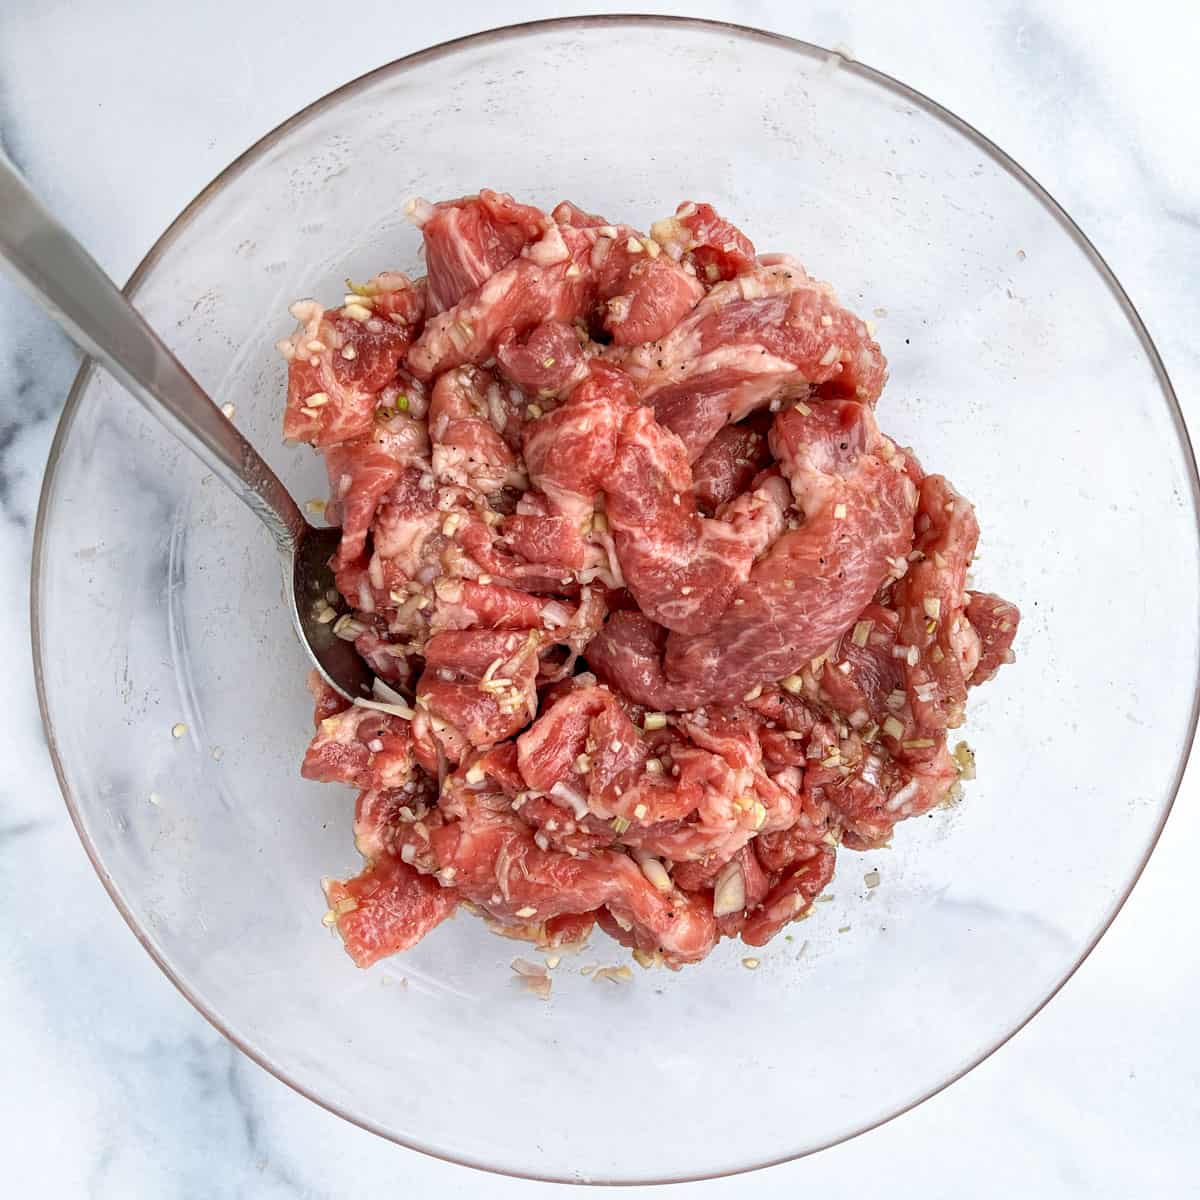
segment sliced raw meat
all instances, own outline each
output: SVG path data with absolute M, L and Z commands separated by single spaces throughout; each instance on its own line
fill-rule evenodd
M 587 375 L 587 361 L 575 326 L 556 321 L 546 321 L 536 326 L 519 339 L 511 330 L 504 332 L 496 344 L 495 355 L 501 371 L 526 392 L 544 399 L 567 391 Z
M 692 806 L 686 801 L 681 809 L 676 801 L 677 786 L 666 776 L 662 759 L 655 759 L 653 774 L 646 767 L 653 753 L 653 744 L 645 741 L 617 700 L 607 689 L 582 685 L 559 695 L 517 740 L 519 765 L 525 786 L 546 794 L 580 822 L 590 813 L 604 823 L 617 819 L 616 826 L 603 825 L 610 844 L 623 836 L 620 826 L 636 822 L 646 824 L 683 815 Z M 599 832 L 599 826 L 585 824 L 584 828 Z
M 532 247 L 490 277 L 451 308 L 432 317 L 408 353 L 407 366 L 419 378 L 426 380 L 445 370 L 468 363 L 481 364 L 494 354 L 497 344 L 510 330 L 516 337 L 547 321 L 570 323 L 584 311 L 591 293 L 591 282 L 571 251 L 585 263 L 591 247 L 586 236 L 563 226 L 572 235 L 570 247 L 558 233 L 557 240 L 564 247 L 560 261 L 540 262 L 529 256 Z
M 435 482 L 431 472 L 422 465 L 414 463 L 402 469 L 399 478 L 379 506 L 373 530 L 375 555 L 381 560 L 388 560 L 404 578 L 417 579 L 434 558 L 434 550 L 430 542 L 440 537 L 444 518 L 436 506 Z M 382 587 L 384 581 L 382 575 L 377 586 Z
M 810 279 L 799 265 L 787 262 L 756 268 L 716 287 L 666 336 L 653 344 L 609 352 L 633 375 L 643 398 L 653 404 L 659 420 L 683 439 L 691 459 L 696 459 L 720 428 L 775 400 L 806 397 L 814 384 L 829 394 L 873 404 L 881 391 L 886 372 L 886 361 L 861 320 L 839 306 L 829 286 Z
M 318 730 L 323 720 L 346 710 L 349 706 L 349 702 L 325 682 L 320 673 L 314 669 L 307 677 L 307 684 L 314 701 L 314 725 Z
M 615 691 L 626 696 L 635 703 L 654 709 L 696 709 L 707 702 L 707 688 L 698 682 L 693 683 L 669 681 L 664 672 L 663 658 L 668 632 L 637 610 L 615 611 L 586 649 L 585 657 L 591 670 Z
M 829 703 L 852 727 L 860 729 L 871 724 L 881 725 L 904 704 L 905 664 L 894 652 L 900 619 L 894 611 L 873 603 L 861 612 L 835 649 L 821 665 L 819 672 L 820 690 Z M 900 704 L 894 701 L 899 694 Z
M 744 234 L 729 222 L 719 217 L 710 204 L 690 202 L 679 204 L 674 216 L 656 222 L 651 229 L 652 236 L 673 259 L 691 261 L 700 279 L 707 283 L 730 279 L 753 268 L 756 263 L 754 246 Z
M 668 335 L 705 294 L 699 281 L 665 257 L 652 257 L 643 249 L 632 251 L 633 245 L 656 248 L 656 243 L 630 238 L 611 253 L 610 260 L 633 252 L 637 256 L 615 286 L 603 289 L 600 294 L 604 302 L 603 326 L 616 346 L 631 346 L 655 341 Z
M 701 688 L 710 699 L 732 700 L 762 682 L 784 677 L 827 648 L 843 634 L 911 544 L 915 495 L 907 475 L 876 457 L 877 433 L 868 407 L 854 403 L 828 402 L 779 413 L 770 439 L 804 518 L 803 524 L 779 537 L 710 631 L 697 637 L 671 637 L 666 650 L 667 678 Z
M 440 721 L 471 746 L 488 747 L 514 734 L 532 719 L 537 709 L 536 685 L 540 640 L 536 634 L 483 630 L 460 632 L 442 632 L 429 639 L 424 648 L 426 668 L 417 689 L 417 703 L 434 721 L 435 732 Z M 447 739 L 439 738 L 449 753 Z
M 761 946 L 767 943 L 784 925 L 805 915 L 813 902 L 833 877 L 835 856 L 829 847 L 814 847 L 811 856 L 798 866 L 789 866 L 783 880 L 773 886 L 760 907 L 748 917 L 741 930 L 742 940 L 749 945 Z
M 636 401 L 633 386 L 627 374 L 605 364 L 597 363 L 592 366 L 588 379 L 574 391 L 567 403 L 528 425 L 524 434 L 524 452 L 531 484 L 545 496 L 551 511 L 581 526 L 591 521 L 597 496 L 603 491 L 613 467 L 626 417 L 633 411 Z
M 362 707 L 355 706 L 323 719 L 305 755 L 301 771 L 305 778 L 323 782 L 343 782 L 364 789 L 400 787 L 408 781 L 413 769 L 412 740 L 409 722 L 399 717 Z
M 538 239 L 545 230 L 547 219 L 538 209 L 516 203 L 510 195 L 483 189 L 478 196 L 436 204 L 431 213 L 419 206 L 414 206 L 414 215 L 420 212 L 428 277 L 430 313 L 439 313 L 451 307 L 515 258 L 527 244 Z
M 915 490 L 905 473 L 872 453 L 882 444 L 867 406 L 834 401 L 787 409 L 776 417 L 770 443 L 788 478 L 804 523 L 779 535 L 708 631 L 695 636 L 672 635 L 666 644 L 664 664 L 650 662 L 648 651 L 654 636 L 642 626 L 625 623 L 609 631 L 599 647 L 589 648 L 589 662 L 602 678 L 640 703 L 665 708 L 689 708 L 706 702 L 735 700 L 761 684 L 787 676 L 824 651 L 844 633 L 911 544 Z M 637 635 L 633 645 L 623 646 L 614 639 L 622 628 Z M 892 465 L 903 457 L 892 449 Z
M 429 438 L 426 426 L 403 413 L 378 409 L 372 429 L 363 436 L 329 446 L 326 453 L 326 466 L 330 483 L 330 500 L 325 509 L 326 519 L 342 527 L 342 535 L 336 566 L 348 565 L 361 555 L 380 502 L 395 485 L 406 465 L 426 466 L 429 459 Z
M 927 751 L 918 757 L 930 757 L 935 745 L 931 739 L 948 727 L 960 725 L 965 711 L 966 683 L 976 669 L 980 652 L 979 638 L 965 614 L 965 582 L 980 532 L 972 508 L 941 475 L 929 475 L 922 481 L 915 525 L 917 536 L 906 575 L 894 586 L 894 605 L 900 616 L 896 653 L 903 651 L 909 700 L 919 737 L 905 740 L 903 748 Z
M 436 781 L 418 767 L 407 782 L 398 788 L 371 789 L 361 792 L 356 803 L 354 830 L 356 848 L 368 863 L 388 856 L 400 857 L 404 839 L 404 826 L 425 818 L 437 802 L 438 790 Z
M 395 306 L 394 315 L 375 315 L 371 297 L 354 297 L 354 303 L 326 312 L 314 301 L 302 301 L 292 306 L 292 314 L 301 323 L 295 334 L 277 344 L 288 361 L 288 392 L 284 423 L 284 436 L 323 448 L 369 433 L 380 394 L 395 377 L 402 358 L 419 330 L 417 306 L 424 300 L 403 275 L 404 286 L 389 295 L 389 303 Z M 412 320 L 399 315 L 407 310 Z
M 558 573 L 564 576 L 562 582 L 568 586 L 572 581 L 572 572 L 583 567 L 586 561 L 586 551 L 579 528 L 566 517 L 543 513 L 517 513 L 505 518 L 502 524 L 502 536 L 513 552 L 528 563 L 560 568 Z
M 712 515 L 716 509 L 744 492 L 761 470 L 772 462 L 765 431 L 746 423 L 722 427 L 702 452 L 692 467 L 693 482 L 692 490 L 697 506 L 707 515 Z
M 586 858 L 538 848 L 529 829 L 514 814 L 492 811 L 476 800 L 467 807 L 463 817 L 432 832 L 439 870 L 450 870 L 455 889 L 499 919 L 545 922 L 569 914 L 592 912 L 603 906 L 619 921 L 637 930 L 640 945 L 662 952 L 668 962 L 678 964 L 703 959 L 717 939 L 717 929 L 709 905 L 677 891 L 661 892 L 627 854 L 609 850 Z
M 580 947 L 585 943 L 595 924 L 595 913 L 567 913 L 559 916 L 550 918 L 544 922 L 541 944 L 548 948 Z
M 733 937 L 739 934 L 752 914 L 762 905 L 770 890 L 771 881 L 762 869 L 752 847 L 749 843 L 725 863 L 713 881 L 714 913 L 718 918 L 718 926 L 722 937 Z
M 884 844 L 890 839 L 895 823 L 922 814 L 944 801 L 958 778 L 957 766 L 941 740 L 933 756 L 907 765 L 895 763 L 877 754 L 864 754 L 859 767 L 822 785 L 822 794 L 844 828 L 841 842 L 850 849 L 867 849 Z
M 355 649 L 377 676 L 389 684 L 410 690 L 413 682 L 413 660 L 414 648 L 399 630 L 395 631 L 399 640 L 394 640 L 391 630 L 378 618 L 368 618 L 360 612 L 358 617 L 352 618 L 361 624 L 366 620 L 376 619 L 377 624 L 367 626 L 354 640 Z
M 610 224 L 603 218 L 589 213 L 578 207 L 569 201 L 562 201 L 552 211 L 553 219 L 560 224 L 573 226 L 577 228 L 585 228 Z
M 395 859 L 384 858 L 369 867 L 349 881 L 326 880 L 324 887 L 333 923 L 356 965 L 365 968 L 384 957 L 409 948 L 455 911 L 459 898 L 454 889 L 441 886 L 436 880 Z
M 438 378 L 432 389 L 429 412 L 429 435 L 432 445 L 432 468 L 435 481 L 492 496 L 507 487 L 523 490 L 527 480 L 518 458 L 494 423 L 496 412 L 507 423 L 507 409 L 500 393 L 500 385 L 491 373 L 475 367 L 466 366 L 447 371 Z
M 541 629 L 544 622 L 565 625 L 572 619 L 574 610 L 558 601 L 553 601 L 522 591 L 497 584 L 488 579 L 481 581 L 463 580 L 441 583 L 436 589 L 435 611 L 432 623 L 432 632 L 472 629 L 522 630 Z
M 606 546 L 607 522 L 596 514 L 596 505 L 612 469 L 623 423 L 635 402 L 632 385 L 625 373 L 604 364 L 592 363 L 588 376 L 561 407 L 531 422 L 524 430 L 524 454 L 533 492 L 527 493 L 518 506 L 518 512 L 504 524 L 504 532 L 516 552 L 533 562 L 560 562 L 572 571 L 603 571 L 610 565 Z
M 699 634 L 711 628 L 750 573 L 753 564 L 783 529 L 788 489 L 777 479 L 737 500 L 715 520 L 697 513 L 685 448 L 678 438 L 660 425 L 649 407 L 633 410 L 624 420 L 618 450 L 606 483 L 608 524 L 614 532 L 617 554 L 626 584 L 643 612 L 657 622 L 682 634 Z
M 1019 610 L 1011 603 L 991 593 L 967 592 L 969 599 L 965 613 L 980 642 L 980 652 L 978 661 L 968 680 L 970 686 L 976 686 L 993 678 L 1001 665 L 1014 661 L 1011 647 L 1015 638 L 1020 618 Z
M 591 241 L 591 252 L 588 260 L 597 308 L 592 320 L 617 346 L 653 342 L 667 335 L 704 295 L 704 286 L 697 280 L 694 268 L 678 264 L 662 253 L 659 244 L 631 227 L 602 224 L 598 226 L 584 226 Z

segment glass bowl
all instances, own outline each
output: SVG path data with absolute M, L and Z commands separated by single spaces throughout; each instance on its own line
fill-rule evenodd
M 408 196 L 449 197 L 491 186 L 546 207 L 562 197 L 643 227 L 685 198 L 707 199 L 748 230 L 760 250 L 791 250 L 876 326 L 892 368 L 880 422 L 976 502 L 984 532 L 975 578 L 1023 608 L 1017 663 L 973 697 L 967 731 L 980 765 L 961 805 L 900 826 L 889 851 L 841 854 L 830 902 L 761 952 L 758 971 L 743 970 L 737 943 L 679 974 L 641 971 L 624 987 L 580 975 L 580 964 L 626 961 L 599 933 L 583 957 L 563 959 L 547 1004 L 516 987 L 507 963 L 520 950 L 464 914 L 407 954 L 361 973 L 322 925 L 321 877 L 355 872 L 351 791 L 302 781 L 297 770 L 311 728 L 305 657 L 287 625 L 274 551 L 253 517 L 102 374 L 85 365 L 68 401 L 47 470 L 34 552 L 34 643 L 45 724 L 68 807 L 97 871 L 140 940 L 191 1002 L 258 1063 L 330 1110 L 409 1147 L 482 1168 L 551 1180 L 627 1183 L 707 1177 L 762 1166 L 827 1147 L 901 1113 L 970 1069 L 1020 1028 L 1078 967 L 1128 894 L 1161 830 L 1193 735 L 1197 668 L 1196 475 L 1180 414 L 1156 351 L 1119 285 L 1078 229 L 1030 177 L 958 118 L 885 76 L 812 46 L 733 26 L 663 18 L 598 18 L 539 23 L 470 37 L 381 68 L 305 109 L 236 160 L 171 226 L 131 279 L 129 295 L 302 499 L 325 494 L 317 456 L 280 441 L 285 364 L 273 349 L 294 297 L 340 297 L 344 279 L 417 264 L 418 235 L 401 216 Z

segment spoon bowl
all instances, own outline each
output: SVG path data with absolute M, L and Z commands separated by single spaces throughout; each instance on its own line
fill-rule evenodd
M 373 674 L 355 649 L 353 641 L 344 639 L 337 632 L 339 622 L 347 611 L 336 585 L 330 562 L 337 550 L 341 534 L 340 527 L 317 528 L 308 524 L 291 559 L 292 588 L 290 592 L 295 626 L 301 641 L 326 681 L 348 699 L 370 696 Z

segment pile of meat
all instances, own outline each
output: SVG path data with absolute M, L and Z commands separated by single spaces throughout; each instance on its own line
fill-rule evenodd
M 639 956 L 677 966 L 703 959 L 722 936 L 759 946 L 808 910 L 832 876 L 837 849 L 886 845 L 896 823 L 955 797 L 973 762 L 964 743 L 951 753 L 946 732 L 962 723 L 967 692 L 1010 659 L 1019 614 L 1011 603 L 966 588 L 978 532 L 972 504 L 879 430 L 875 409 L 887 372 L 871 330 L 788 255 L 757 253 L 748 238 L 706 204 L 686 203 L 646 234 L 561 203 L 549 214 L 488 190 L 456 201 L 408 206 L 424 236 L 425 277 L 387 272 L 353 289 L 335 309 L 307 300 L 292 307 L 301 327 L 279 346 L 289 363 L 285 434 L 324 453 L 332 491 L 325 514 L 343 530 L 334 568 L 347 609 L 335 622 L 378 676 L 373 699 L 351 705 L 315 681 L 316 728 L 302 774 L 358 788 L 354 837 L 366 864 L 355 879 L 327 882 L 328 916 L 359 966 L 411 946 L 462 904 L 503 932 L 548 947 L 583 940 L 596 924 Z

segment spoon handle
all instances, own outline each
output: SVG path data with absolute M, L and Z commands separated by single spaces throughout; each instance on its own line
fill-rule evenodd
M 214 403 L 74 237 L 44 207 L 0 149 L 0 262 L 83 350 L 104 366 L 137 400 L 249 506 L 268 527 L 282 552 L 295 551 L 307 527 L 304 516 L 275 473 Z

